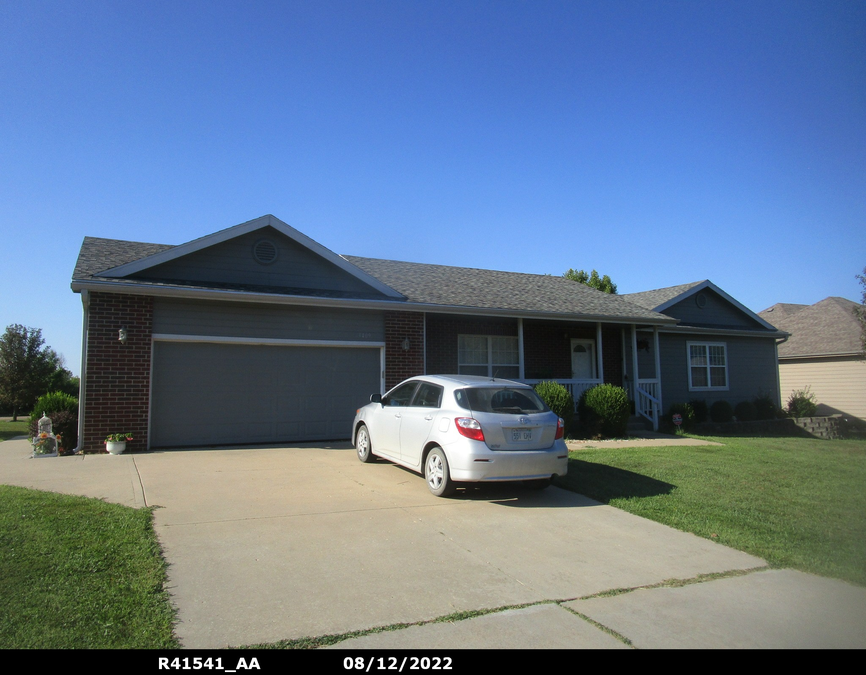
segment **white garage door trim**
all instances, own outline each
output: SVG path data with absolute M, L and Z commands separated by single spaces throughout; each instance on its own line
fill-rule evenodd
M 198 343 L 212 343 L 261 346 L 324 347 L 341 349 L 352 348 L 366 349 L 375 348 L 379 349 L 379 383 L 380 393 L 384 394 L 385 380 L 385 343 L 381 341 L 349 341 L 264 338 L 166 334 L 160 333 L 152 335 L 151 356 L 149 386 L 148 423 L 148 449 L 150 449 L 152 436 L 153 382 L 155 359 L 155 347 L 157 342 Z

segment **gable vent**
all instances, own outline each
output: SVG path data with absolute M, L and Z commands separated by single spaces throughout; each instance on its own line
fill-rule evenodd
M 253 249 L 253 256 L 257 262 L 264 265 L 268 265 L 276 261 L 278 254 L 278 250 L 276 245 L 271 239 L 261 239 L 254 244 Z

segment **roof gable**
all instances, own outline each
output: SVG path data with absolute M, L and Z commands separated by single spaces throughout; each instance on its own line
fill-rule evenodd
M 684 326 L 730 329 L 756 329 L 774 331 L 775 327 L 740 303 L 709 280 L 704 280 L 687 284 L 626 295 L 624 297 L 637 304 L 680 320 Z
M 150 248 L 144 256 L 101 271 L 98 276 L 112 279 L 141 280 L 176 286 L 200 286 L 218 288 L 233 288 L 244 287 L 266 292 L 271 289 L 302 294 L 307 291 L 357 295 L 379 294 L 394 299 L 403 299 L 399 293 L 273 216 L 268 215 L 177 246 Z M 131 246 L 126 249 L 132 254 Z

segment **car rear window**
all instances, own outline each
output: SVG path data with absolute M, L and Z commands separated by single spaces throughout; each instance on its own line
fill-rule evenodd
M 534 390 L 527 388 L 520 389 L 505 387 L 500 388 L 492 387 L 484 387 L 482 388 L 467 388 L 455 391 L 455 397 L 458 404 L 463 408 L 478 412 L 508 414 L 528 414 L 548 411 L 547 407 Z

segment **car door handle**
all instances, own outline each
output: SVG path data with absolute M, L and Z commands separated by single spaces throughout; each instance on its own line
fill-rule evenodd
M 400 418 L 403 416 L 399 413 L 396 413 L 394 414 L 395 418 Z
M 433 419 L 433 415 L 428 415 L 423 418 L 427 421 L 432 421 Z

